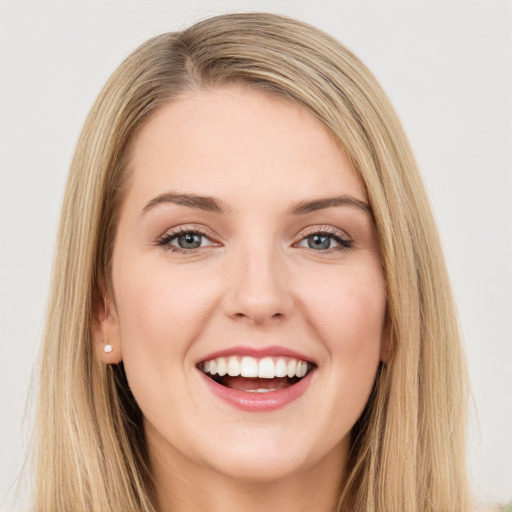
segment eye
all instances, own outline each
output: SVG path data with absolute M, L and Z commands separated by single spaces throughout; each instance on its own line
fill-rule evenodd
M 215 245 L 217 245 L 203 233 L 193 230 L 182 230 L 172 233 L 166 233 L 157 243 L 157 245 L 172 251 L 187 252 L 193 252 L 200 248 Z
M 297 245 L 301 247 L 305 247 L 317 251 L 326 251 L 330 249 L 335 249 L 342 250 L 351 248 L 353 245 L 352 240 L 345 236 L 341 236 L 341 233 L 336 232 L 334 233 L 321 231 L 310 234 L 302 239 Z
M 176 240 L 176 245 L 183 249 L 195 249 L 201 247 L 203 240 L 203 235 L 196 233 L 186 233 L 174 237 L 173 241 Z

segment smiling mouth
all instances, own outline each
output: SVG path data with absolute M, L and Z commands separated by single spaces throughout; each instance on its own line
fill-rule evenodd
M 219 384 L 231 389 L 253 393 L 267 393 L 288 388 L 299 382 L 316 367 L 313 363 L 298 359 L 287 357 L 265 357 L 260 359 L 248 356 L 232 356 L 228 357 L 220 357 L 199 363 L 198 368 L 206 375 Z

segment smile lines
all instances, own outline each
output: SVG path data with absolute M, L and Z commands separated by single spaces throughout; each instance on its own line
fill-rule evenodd
M 305 361 L 287 357 L 266 357 L 259 359 L 249 356 L 241 357 L 237 356 L 220 357 L 206 361 L 200 364 L 199 367 L 204 373 L 213 376 L 217 375 L 221 377 L 227 375 L 231 377 L 238 377 L 271 379 L 288 377 L 292 378 L 296 377 L 301 378 L 305 376 L 312 365 Z

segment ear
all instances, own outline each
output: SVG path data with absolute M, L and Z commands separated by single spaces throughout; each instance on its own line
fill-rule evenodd
M 91 325 L 94 349 L 97 357 L 103 364 L 116 364 L 122 361 L 122 355 L 119 324 L 113 299 L 113 295 L 109 290 L 102 275 L 99 279 L 98 288 L 96 295 L 93 299 Z
M 386 307 L 386 310 L 384 322 L 381 339 L 381 343 L 380 360 L 383 364 L 387 365 L 390 359 L 391 339 L 391 323 L 388 311 Z

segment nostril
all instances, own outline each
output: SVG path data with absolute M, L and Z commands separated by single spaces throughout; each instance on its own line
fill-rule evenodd
M 236 322 L 242 323 L 249 324 L 262 327 L 267 324 L 269 325 L 276 325 L 280 324 L 285 321 L 286 315 L 282 313 L 276 313 L 268 315 L 262 315 L 241 313 L 239 312 L 230 317 Z
M 233 318 L 241 319 L 245 319 L 252 320 L 259 323 L 260 322 L 265 321 L 265 318 L 272 319 L 280 319 L 285 317 L 285 314 L 278 312 L 268 315 L 269 316 L 258 314 L 251 314 L 238 312 L 233 315 Z

